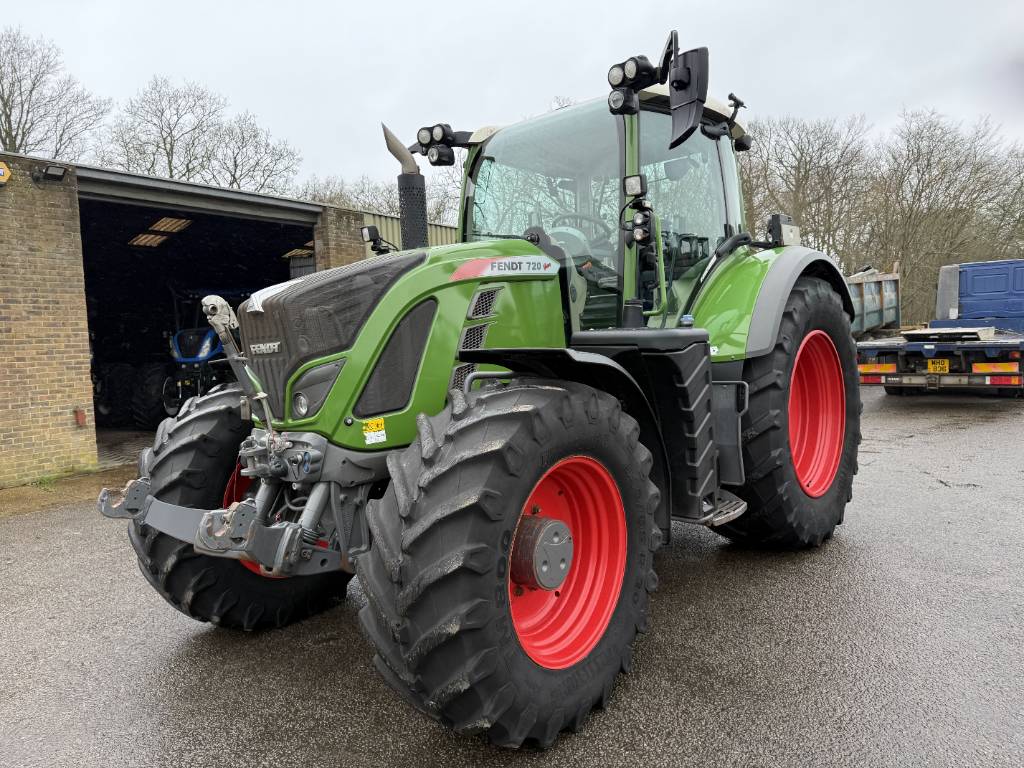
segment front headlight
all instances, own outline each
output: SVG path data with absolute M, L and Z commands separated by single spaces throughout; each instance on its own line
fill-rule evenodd
M 300 375 L 293 385 L 292 390 L 291 413 L 292 417 L 298 419 L 307 418 L 316 414 L 325 402 L 346 360 L 338 360 L 309 369 Z

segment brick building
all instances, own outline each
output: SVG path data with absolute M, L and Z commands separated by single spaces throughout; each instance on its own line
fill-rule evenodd
M 170 291 L 177 285 L 216 293 L 224 286 L 243 284 L 248 291 L 316 270 L 342 265 L 366 257 L 367 251 L 357 232 L 364 223 L 386 223 L 360 212 L 312 203 L 0 153 L 0 209 L 0 488 L 97 466 L 93 376 L 103 360 L 162 360 L 167 354 L 167 332 L 177 318 L 170 318 Z M 432 226 L 432 241 L 451 242 L 455 232 Z

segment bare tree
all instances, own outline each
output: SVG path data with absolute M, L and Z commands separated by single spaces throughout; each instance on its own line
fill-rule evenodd
M 283 193 L 290 189 L 301 159 L 298 151 L 285 141 L 274 139 L 268 130 L 260 126 L 255 116 L 248 112 L 227 117 L 227 99 L 197 83 L 174 84 L 168 78 L 157 76 L 122 108 L 107 132 L 97 152 L 101 164 L 127 171 L 267 193 Z
M 214 146 L 211 138 L 220 128 L 227 103 L 225 98 L 196 83 L 173 84 L 168 78 L 155 76 L 145 88 L 127 102 L 115 120 L 103 145 L 98 152 L 101 162 L 105 165 L 129 171 L 188 181 L 203 181 L 209 174 L 213 162 Z
M 321 177 L 314 174 L 309 177 L 303 182 L 293 188 L 293 194 L 301 199 L 328 204 L 344 208 L 352 208 L 353 204 L 348 194 L 344 180 L 336 176 Z
M 268 130 L 259 125 L 254 115 L 244 112 L 221 124 L 210 138 L 212 146 L 209 169 L 204 175 L 204 180 L 216 185 L 271 194 L 283 194 L 288 191 L 299 167 L 301 157 L 297 150 L 284 140 L 275 140 Z
M 855 266 L 863 237 L 865 192 L 871 176 L 872 154 L 867 138 L 869 127 L 861 115 L 845 120 L 803 120 L 789 117 L 771 118 L 753 123 L 749 129 L 755 141 L 750 151 L 740 156 L 750 226 L 762 233 L 769 213 L 782 212 L 792 215 L 801 228 L 803 238 L 812 246 L 835 257 L 849 268 Z
M 41 37 L 32 39 L 19 28 L 7 27 L 0 31 L 0 148 L 7 151 L 48 156 L 57 159 L 78 160 L 87 148 L 90 135 L 95 131 L 109 111 L 111 102 L 94 96 L 71 75 L 65 73 L 60 50 L 51 42 Z
M 904 113 L 892 136 L 881 141 L 876 149 L 878 166 L 869 192 L 872 224 L 864 251 L 879 255 L 884 262 L 899 260 L 903 277 L 903 315 L 915 322 L 929 319 L 934 305 L 934 290 L 940 265 L 997 258 L 1008 254 L 1007 245 L 1019 237 L 1021 182 L 1014 162 L 1021 150 L 1006 143 L 990 120 L 984 119 L 967 129 L 932 110 Z
M 401 210 L 396 183 L 371 179 L 368 175 L 360 177 L 353 182 L 347 182 L 336 176 L 321 177 L 314 175 L 295 188 L 295 194 L 301 198 L 362 211 L 397 217 L 401 215 Z M 457 162 L 455 166 L 442 168 L 427 178 L 427 216 L 431 223 L 453 226 L 457 223 L 461 190 L 461 164 Z
M 841 122 L 772 118 L 752 123 L 753 149 L 741 157 L 745 202 L 755 231 L 761 231 L 768 213 L 779 211 L 793 215 L 807 244 L 837 257 L 847 271 L 867 263 L 888 270 L 898 261 L 902 275 L 903 317 L 907 322 L 922 322 L 931 318 L 938 267 L 947 264 L 1019 256 L 1024 245 L 1024 153 L 1019 146 L 1007 143 L 988 119 L 967 128 L 933 111 L 905 112 L 894 130 L 872 142 L 862 117 Z

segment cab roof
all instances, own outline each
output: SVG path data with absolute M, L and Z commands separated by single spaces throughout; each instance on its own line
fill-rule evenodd
M 709 95 L 705 102 L 704 111 L 706 115 L 723 120 L 727 119 L 732 113 L 732 108 L 725 103 Z M 668 100 L 669 93 L 668 84 L 656 84 L 640 91 L 639 96 L 642 101 L 661 100 Z M 739 131 L 733 130 L 733 137 L 741 136 L 746 133 L 746 127 L 738 118 L 735 124 Z
M 704 115 L 716 120 L 725 121 L 732 113 L 732 109 L 724 103 L 710 96 L 705 100 Z M 645 101 L 663 101 L 667 104 L 669 92 L 667 84 L 656 84 L 639 92 L 640 100 Z M 481 143 L 498 131 L 502 126 L 484 126 L 473 132 L 469 140 L 470 145 Z M 738 118 L 732 133 L 732 138 L 737 138 L 746 134 L 746 127 Z

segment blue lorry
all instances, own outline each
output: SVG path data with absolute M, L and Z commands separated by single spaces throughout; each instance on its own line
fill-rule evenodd
M 1020 396 L 1024 393 L 1021 360 L 1024 349 L 1024 259 L 948 265 L 940 269 L 935 318 L 924 328 L 902 331 L 899 337 L 858 342 L 860 384 L 864 386 L 882 386 L 889 395 L 908 395 L 943 390 L 987 391 L 1003 396 Z

